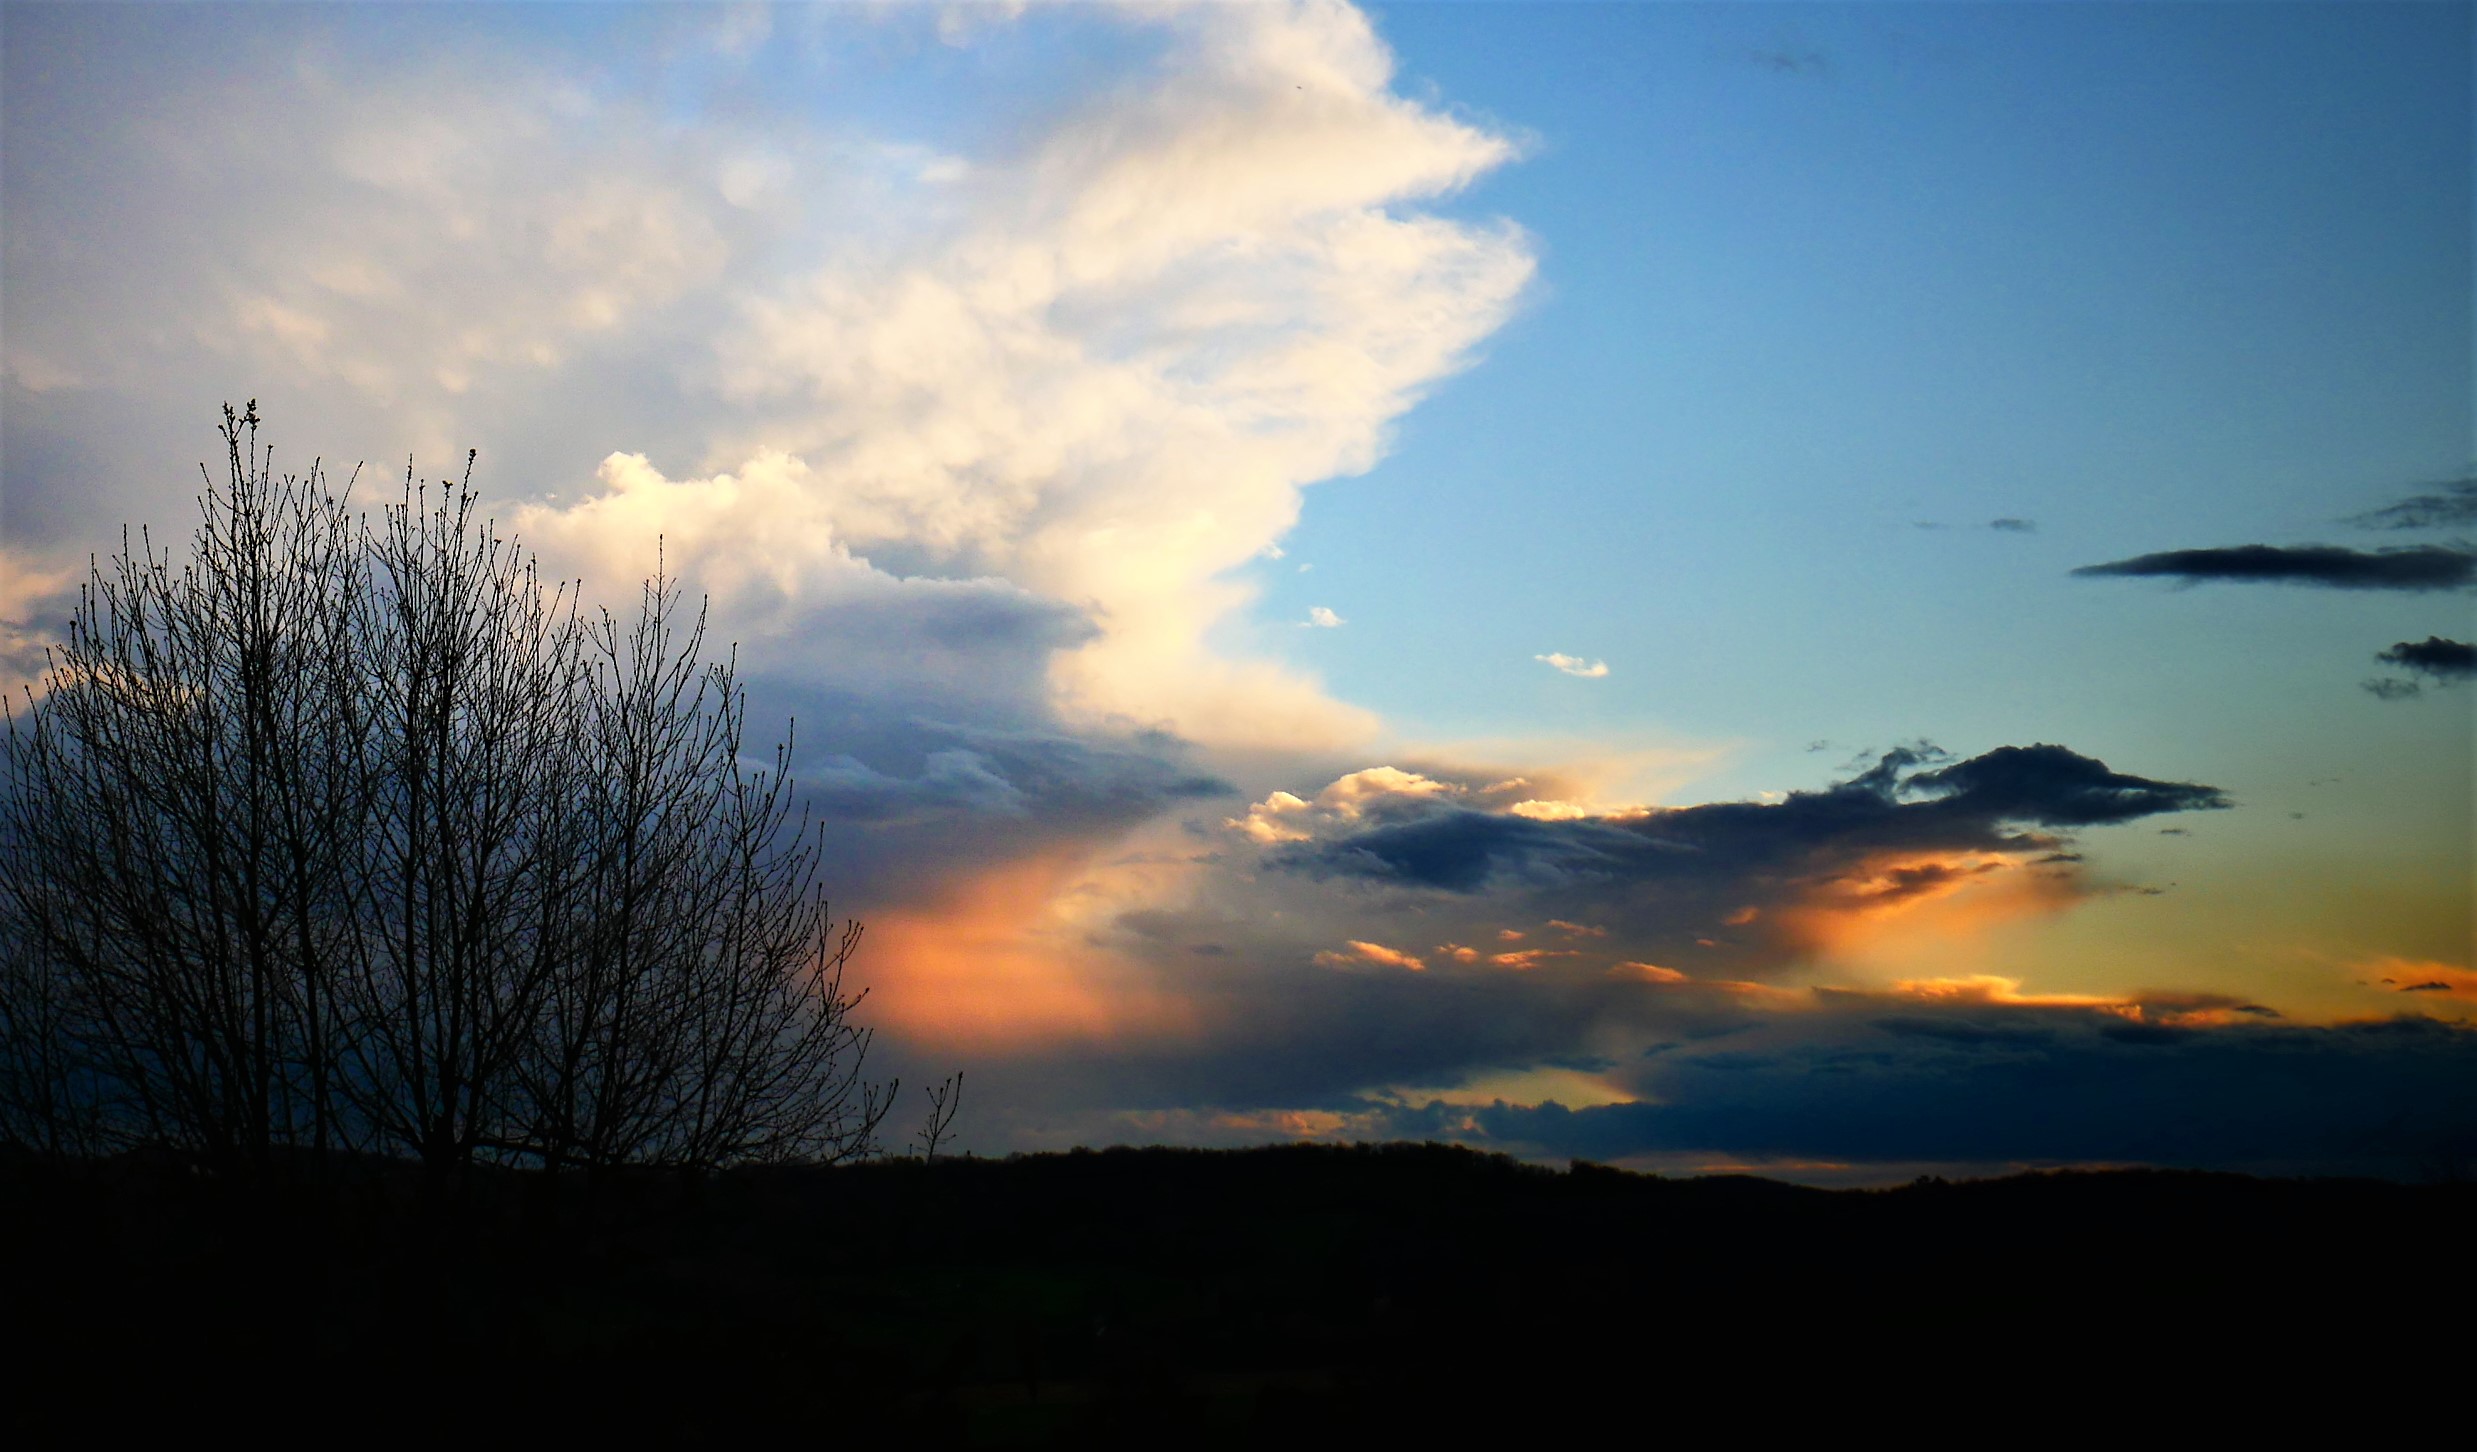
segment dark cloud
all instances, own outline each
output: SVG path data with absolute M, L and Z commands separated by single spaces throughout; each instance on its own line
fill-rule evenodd
M 1161 731 L 1070 730 L 1038 701 L 939 693 L 936 682 L 915 681 L 908 701 L 876 680 L 860 690 L 842 690 L 766 675 L 750 682 L 750 739 L 788 719 L 795 724 L 792 767 L 803 803 L 826 830 L 826 879 L 837 900 L 864 917 L 898 903 L 920 900 L 997 863 L 1056 848 L 1104 843 L 1180 804 L 1229 792 L 1228 784 L 1196 766 L 1188 743 Z
M 2111 824 L 2166 812 L 2226 807 L 2229 801 L 2216 788 L 2123 775 L 2059 745 L 2002 748 L 1949 766 L 1932 747 L 1894 749 L 1855 778 L 1822 790 L 1791 793 L 1778 804 L 1723 803 L 1629 816 L 1546 822 L 1449 805 L 1431 806 L 1416 820 L 1391 822 L 1322 841 L 1292 844 L 1270 855 L 1275 865 L 1313 875 L 1353 877 L 1462 893 L 1511 884 L 1558 885 L 1575 881 L 1776 878 L 1783 874 L 1830 874 L 1875 853 L 1893 851 L 2019 851 L 2048 847 L 2054 839 L 2029 831 Z
M 1540 884 L 1611 874 L 1643 859 L 1682 851 L 1672 844 L 1648 841 L 1627 828 L 1600 821 L 1549 822 L 1451 806 L 1412 821 L 1385 824 L 1336 840 L 1289 845 L 1268 855 L 1275 866 L 1320 877 L 1355 877 L 1468 893 L 1527 879 Z
M 2477 1142 L 2477 1030 L 2418 1017 L 2318 1028 L 2263 1022 L 2184 1028 L 2098 1008 L 1982 1004 L 1868 1013 L 1856 994 L 1849 1005 L 1726 1052 L 1663 1053 L 1644 1060 L 1634 1078 L 1646 1102 L 1575 1110 L 1498 1104 L 1474 1111 L 1436 1104 L 1397 1113 L 1395 1131 L 1602 1160 L 1675 1152 L 1858 1162 L 2097 1161 L 2267 1169 L 2397 1172 L 2442 1149 Z
M 2195 784 L 2161 782 L 2114 772 L 2100 762 L 2055 745 L 2039 744 L 2026 747 L 2005 746 L 1978 757 L 1911 777 L 1899 790 L 1932 794 L 1962 817 L 1996 819 L 2056 827 L 2110 824 L 2167 812 L 2227 807 L 2227 798 L 2216 789 Z
M 2376 656 L 2381 662 L 2442 681 L 2464 680 L 2477 675 L 2477 645 L 2436 636 L 2430 636 L 2422 642 L 2400 642 Z
M 2417 529 L 2469 524 L 2477 521 L 2477 477 L 2446 482 L 2395 504 L 2354 516 L 2343 522 L 2369 529 Z
M 2313 545 L 2284 547 L 2256 544 L 2232 547 L 2166 551 L 2073 570 L 2073 575 L 2091 577 L 2169 577 L 2191 583 L 2210 581 L 2290 583 L 2338 589 L 2424 591 L 2464 588 L 2477 578 L 2477 553 L 2460 546 L 2427 545 L 2364 551 L 2339 546 Z
M 2413 680 L 2377 677 L 2364 680 L 2361 684 L 2362 689 L 2382 700 L 2390 701 L 2416 698 L 2422 694 L 2422 687 Z
M 2036 521 L 2020 518 L 2005 517 L 1990 520 L 1986 527 L 1994 531 L 2014 533 L 2036 533 L 2038 528 Z

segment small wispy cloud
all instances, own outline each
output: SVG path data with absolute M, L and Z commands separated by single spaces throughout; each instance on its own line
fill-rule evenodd
M 2016 517 L 2004 517 L 1990 520 L 1986 526 L 1991 530 L 2010 533 L 2036 533 L 2038 527 L 2035 521 Z
M 1310 607 L 1307 620 L 1303 623 L 1309 626 L 1319 628 L 1337 628 L 1345 624 L 1345 620 L 1330 608 L 1322 606 Z
M 2477 476 L 2445 482 L 2393 505 L 2353 516 L 2345 522 L 2367 529 L 2417 529 L 2463 525 L 2477 521 Z
M 1535 655 L 1534 659 L 1547 664 L 1562 673 L 1579 678 L 1595 679 L 1609 675 L 1609 668 L 1603 660 L 1589 660 L 1559 652 Z

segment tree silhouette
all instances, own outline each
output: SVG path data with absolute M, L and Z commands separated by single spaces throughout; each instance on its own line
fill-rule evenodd
M 349 1150 L 412 1157 L 442 1186 L 482 1159 L 565 1168 L 653 1164 L 699 1169 L 752 1160 L 839 1160 L 871 1152 L 891 1093 L 860 1077 L 868 1042 L 843 979 L 861 929 L 833 923 L 818 887 L 819 839 L 793 805 L 786 740 L 769 772 L 741 766 L 746 702 L 730 661 L 702 661 L 706 619 L 658 569 L 630 621 L 582 609 L 574 586 L 543 581 L 531 556 L 479 519 L 470 473 L 432 496 L 408 467 L 402 495 L 373 524 L 321 476 L 275 475 L 254 405 L 223 416 L 224 487 L 209 478 L 186 560 L 141 539 L 95 567 L 41 686 L 8 714 L 0 780 L 0 1136 L 54 1154 L 158 1143 L 248 1175 Z

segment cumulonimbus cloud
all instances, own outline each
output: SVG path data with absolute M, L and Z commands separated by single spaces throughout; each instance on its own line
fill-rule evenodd
M 1000 1038 L 1119 1025 L 1087 918 L 1140 905 L 1184 864 L 1115 844 L 1222 790 L 1213 750 L 1316 754 L 1369 736 L 1376 718 L 1277 662 L 1224 654 L 1209 629 L 1254 599 L 1239 565 L 1278 549 L 1309 485 L 1370 468 L 1399 416 L 1472 360 L 1531 282 L 1535 249 L 1513 222 L 1445 215 L 1435 204 L 1517 155 L 1504 131 L 1396 86 L 1392 55 L 1367 16 L 1346 3 L 990 8 L 966 34 L 904 8 L 826 9 L 800 27 L 711 26 L 698 11 L 662 12 L 620 81 L 599 39 L 504 40 L 497 11 L 455 10 L 416 36 L 375 38 L 353 12 L 11 12 L 7 81 L 11 255 L 6 490 L 19 578 L 82 558 L 124 521 L 185 527 L 214 402 L 255 392 L 287 454 L 445 461 L 472 445 L 504 529 L 622 602 L 657 559 L 714 600 L 714 640 L 738 640 L 758 735 L 798 720 L 796 767 L 825 820 L 837 903 L 872 919 L 872 1011 L 931 1038 L 962 1022 Z M 889 131 L 886 117 L 758 83 L 851 38 L 910 27 L 930 50 L 999 38 L 1013 25 L 1110 56 L 1104 82 L 1067 93 L 994 57 L 980 124 Z M 29 59 L 71 48 L 90 59 L 90 83 L 71 84 Z M 17 245 L 41 237 L 109 236 L 109 248 Z
M 1391 93 L 1391 57 L 1358 11 L 1322 4 L 1165 11 L 1172 42 L 1158 79 L 1075 107 L 1016 153 L 962 168 L 934 215 L 946 218 L 899 253 L 846 254 L 746 294 L 712 358 L 714 384 L 737 418 L 709 447 L 748 451 L 733 470 L 634 483 L 615 478 L 580 503 L 536 508 L 519 521 L 536 534 L 613 554 L 679 517 L 754 578 L 799 582 L 827 539 L 909 573 L 992 575 L 1089 609 L 1095 637 L 1055 663 L 1061 703 L 1084 714 L 1158 721 L 1194 737 L 1340 741 L 1365 731 L 1368 718 L 1268 664 L 1222 660 L 1201 644 L 1207 627 L 1248 599 L 1226 573 L 1263 553 L 1295 519 L 1303 485 L 1372 464 L 1388 424 L 1495 328 L 1532 273 L 1529 245 L 1511 226 L 1452 223 L 1416 210 L 1513 155 L 1505 138 Z
M 2291 584 L 2350 590 L 2434 591 L 2466 588 L 2477 576 L 2477 553 L 2460 546 L 2429 545 L 2367 550 L 2325 545 L 2279 546 L 2251 544 L 2231 547 L 2172 550 L 2078 568 L 2071 573 L 2085 577 L 2163 577 L 2190 583 L 2219 581 Z
M 93 425 L 251 377 L 288 445 L 444 458 L 479 444 L 484 487 L 518 495 L 506 523 L 562 566 L 619 591 L 651 567 L 656 536 L 732 635 L 812 638 L 862 581 L 996 581 L 1080 613 L 1090 630 L 1042 658 L 1043 708 L 1267 745 L 1362 739 L 1375 719 L 1276 663 L 1219 654 L 1206 631 L 1253 598 L 1233 569 L 1273 545 L 1295 520 L 1304 486 L 1372 466 L 1395 419 L 1476 354 L 1532 278 L 1533 247 L 1511 222 L 1447 219 L 1427 206 L 1516 156 L 1508 135 L 1396 89 L 1391 51 L 1354 7 L 1301 3 L 999 11 L 939 43 L 976 44 L 1012 26 L 1113 31 L 1125 73 L 1060 105 L 1029 84 L 1018 123 L 940 139 L 885 134 L 877 118 L 736 95 L 685 127 L 589 57 L 495 46 L 479 13 L 442 22 L 417 47 L 371 46 L 345 13 L 301 27 L 46 16 L 27 44 L 84 46 L 104 74 L 148 77 L 125 96 L 83 96 L 12 65 L 12 117 L 78 110 L 81 121 L 12 127 L 11 218 L 113 216 L 111 256 L 65 249 L 35 275 L 12 265 L 11 542 L 71 550 L 161 501 L 95 500 L 88 479 L 161 479 L 176 504 L 193 484 L 185 417 L 133 430 Z M 697 55 L 832 41 L 680 18 L 660 57 L 691 97 L 718 74 Z M 181 39 L 186 26 L 245 51 L 262 83 L 236 92 Z M 930 24 L 934 16 L 822 15 L 811 31 Z M 40 139 L 73 137 L 79 156 L 47 161 Z M 45 189 L 68 173 L 105 179 L 83 192 Z

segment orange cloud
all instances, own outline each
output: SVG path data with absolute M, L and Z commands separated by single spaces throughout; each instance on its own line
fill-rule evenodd
M 2275 1010 L 2239 997 L 2212 993 L 2145 991 L 2122 997 L 2080 994 L 2023 992 L 2021 980 L 1994 975 L 1973 975 L 1897 981 L 1889 991 L 1895 996 L 1942 1003 L 1971 1003 L 2054 1008 L 2089 1008 L 2137 1021 L 2179 1027 L 2222 1027 L 2241 1022 L 2282 1017 Z
M 1490 961 L 1494 964 L 1519 970 L 1527 970 L 1537 966 L 1545 959 L 1580 956 L 1574 950 L 1529 949 L 1495 954 Z
M 1550 919 L 1547 926 L 1572 937 L 1607 937 L 1607 928 L 1588 925 L 1561 919 Z
M 2354 965 L 2370 985 L 2393 992 L 2446 1001 L 2477 1002 L 2477 971 L 2436 960 L 2414 959 L 2384 956 Z
M 1426 965 L 1423 959 L 1378 943 L 1359 940 L 1347 940 L 1348 953 L 1319 952 L 1313 960 L 1320 965 L 1336 967 L 1351 966 L 1363 962 L 1401 968 L 1411 971 L 1424 971 Z
M 1186 1032 L 1193 1027 L 1185 1007 L 1140 983 L 1132 971 L 1101 953 L 1061 913 L 1085 867 L 1080 853 L 1059 852 L 1006 863 L 960 883 L 926 905 L 881 913 L 869 920 L 866 940 L 852 967 L 855 980 L 870 989 L 861 1020 L 908 1039 L 969 1049 L 1011 1047 L 1093 1037 Z
M 1813 1007 L 1817 1000 L 1812 992 L 1750 981 L 1734 980 L 1691 980 L 1696 987 L 1715 990 L 1750 1005 L 1770 1009 L 1803 1009 Z
M 1477 961 L 1480 956 L 1478 949 L 1449 942 L 1437 946 L 1434 952 L 1456 962 L 1468 964 Z
M 2045 870 L 2002 853 L 1892 854 L 1871 860 L 1860 871 L 1842 876 L 1797 905 L 1772 914 L 1792 947 L 1827 956 L 1906 957 L 1924 945 L 1970 939 L 2004 923 L 2056 913 L 2087 899 L 2094 891 L 2086 881 L 2069 871 Z
M 1672 984 L 1691 982 L 1689 976 L 1677 970 L 1646 962 L 1636 961 L 1624 961 L 1613 966 L 1612 973 L 1631 974 L 1657 983 Z
M 1989 974 L 1896 981 L 1890 990 L 1894 995 L 1936 1002 L 1969 1003 L 2057 1007 L 2088 1007 L 2121 1010 L 2134 1007 L 2124 1000 L 2088 995 L 2023 993 L 2021 980 Z

